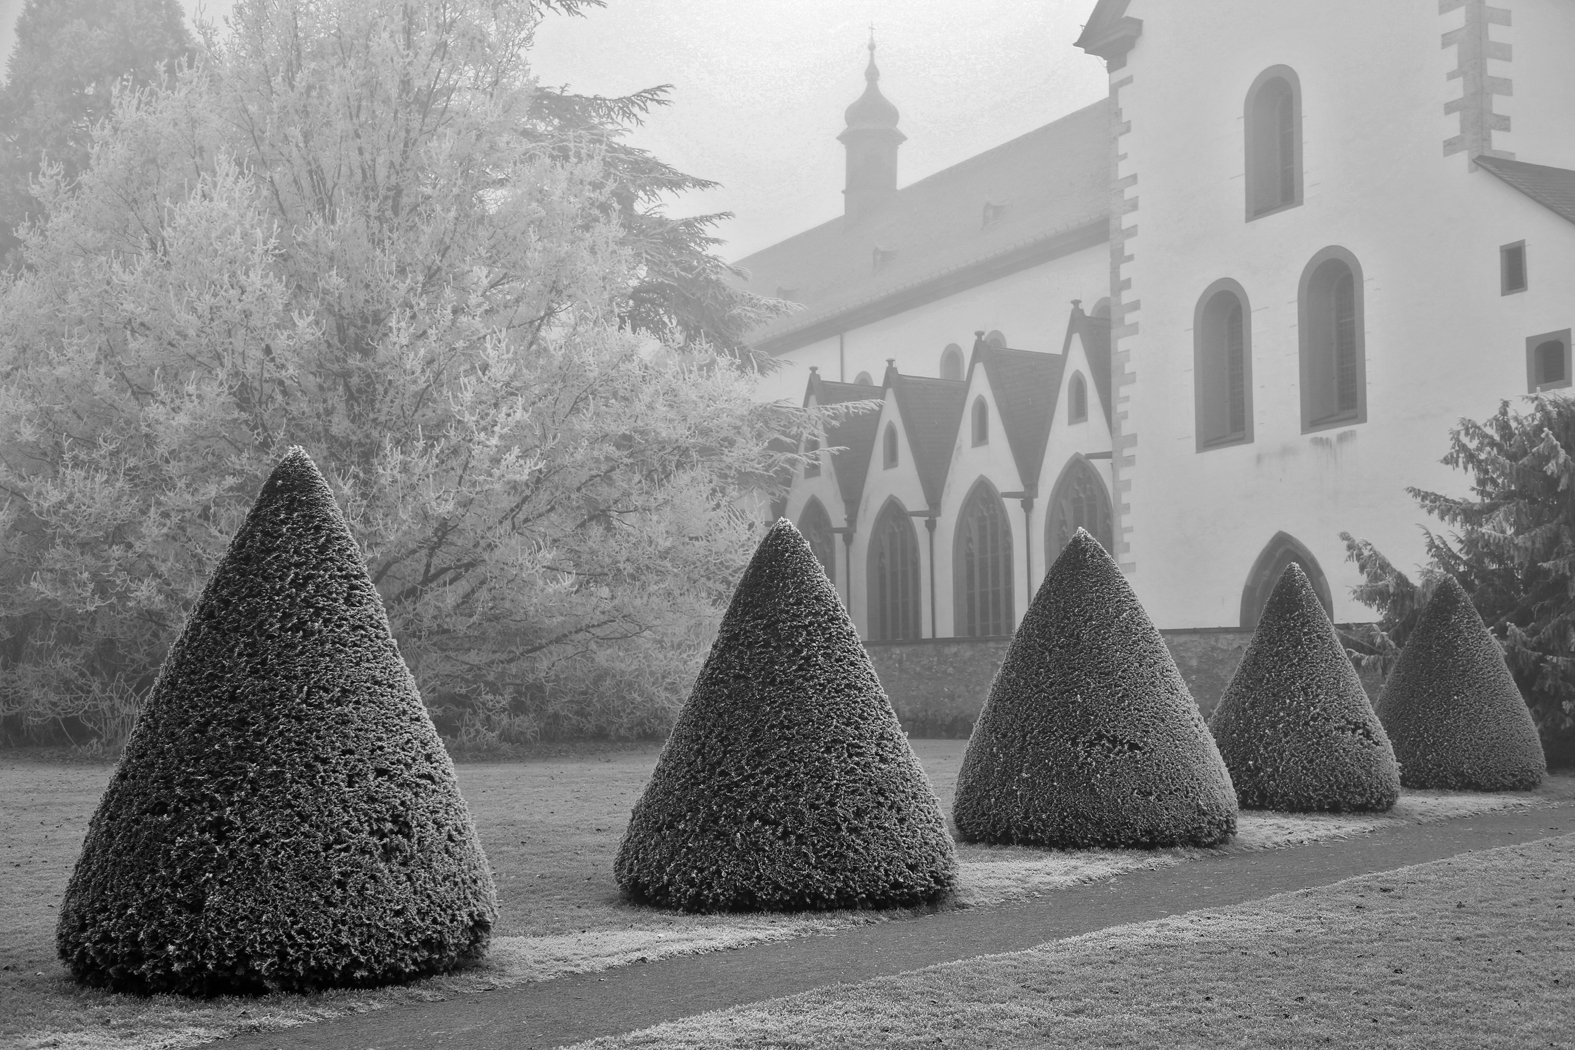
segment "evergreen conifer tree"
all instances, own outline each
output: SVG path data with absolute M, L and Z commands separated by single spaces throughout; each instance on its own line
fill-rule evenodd
M 1265 607 L 1251 641 L 1209 722 L 1242 808 L 1300 811 L 1386 811 L 1392 807 L 1400 793 L 1399 771 L 1392 748 L 1348 657 L 1308 578 L 1294 562 L 1283 571 Z
M 970 739 L 957 782 L 953 816 L 962 840 L 1062 847 L 1216 845 L 1234 835 L 1238 804 L 1225 764 L 1167 648 L 1114 561 L 1087 532 L 1079 529 L 1050 569 L 1013 638 Z
M 1543 748 L 1529 710 L 1507 666 L 1502 651 L 1477 612 L 1465 590 L 1453 576 L 1445 576 L 1438 585 L 1409 636 L 1375 708 L 1389 736 L 1401 768 L 1401 782 L 1405 787 L 1484 791 L 1529 790 L 1539 785 L 1546 770 Z
M 614 863 L 618 884 L 635 901 L 694 911 L 871 908 L 917 905 L 943 896 L 955 882 L 955 854 L 936 796 L 911 749 L 843 606 L 803 536 L 784 518 L 768 531 L 739 582 L 704 666 L 632 817 Z
M 73 178 L 87 164 L 93 125 L 110 114 L 112 91 L 123 79 L 138 87 L 154 81 L 161 62 L 168 68 L 194 52 L 195 44 L 179 0 L 27 0 L 16 23 L 16 42 L 7 62 L 7 77 L 0 94 L 0 263 L 16 248 L 15 226 L 37 213 L 28 185 L 45 158 L 62 165 L 66 178 Z
M 268 479 L 172 648 L 94 817 L 63 899 L 57 933 L 58 952 L 78 980 L 119 990 L 202 995 L 374 985 L 443 971 L 485 951 L 496 912 L 495 888 L 455 774 L 390 632 L 383 605 L 330 490 L 304 450 L 292 448 Z

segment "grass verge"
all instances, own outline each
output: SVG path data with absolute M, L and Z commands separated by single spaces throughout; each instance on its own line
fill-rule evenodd
M 733 1048 L 945 1047 L 951 1049 L 1190 1047 L 1224 1050 L 1270 1047 L 1381 1046 L 1398 1050 L 1569 1047 L 1575 964 L 1566 947 L 1575 930 L 1575 834 L 1486 851 L 1263 899 L 1252 904 L 1117 927 L 1016 953 L 988 956 L 689 1018 L 636 1033 L 577 1044 L 579 1050 L 725 1050 Z
M 0 1045 L 32 1048 L 183 1047 L 253 1028 L 281 1028 L 401 1002 L 470 993 L 570 973 L 599 971 L 634 961 L 707 951 L 909 915 L 909 911 L 751 916 L 684 916 L 621 902 L 610 869 L 629 814 L 656 761 L 657 744 L 520 761 L 460 763 L 457 772 L 498 882 L 502 912 L 492 951 L 485 963 L 461 973 L 398 988 L 201 1002 L 166 996 L 145 999 L 76 988 L 53 955 L 55 912 L 90 818 L 110 774 L 110 766 L 33 760 L 12 752 L 0 758 L 0 979 Z M 954 906 L 984 906 L 1137 870 L 1182 863 L 1203 851 L 1049 851 L 1011 847 L 962 846 L 959 851 L 961 882 Z M 1391 814 L 1311 816 L 1244 812 L 1236 841 L 1224 850 L 1261 849 L 1492 810 L 1547 804 L 1575 797 L 1575 777 L 1562 775 L 1534 794 L 1490 795 L 1408 792 Z M 921 740 L 913 744 L 948 813 L 965 741 Z

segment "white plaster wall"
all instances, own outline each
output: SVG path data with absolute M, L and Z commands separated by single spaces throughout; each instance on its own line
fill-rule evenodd
M 1081 337 L 1074 334 L 1067 349 L 1068 359 L 1063 375 L 1037 486 L 1039 496 L 1033 508 L 1030 541 L 1035 549 L 1032 569 L 1035 593 L 1049 568 L 1046 530 L 1055 485 L 1074 456 L 1110 452 L 1112 446 L 1110 429 Z M 1086 421 L 1069 423 L 1069 389 L 1072 376 L 1081 373 L 1087 385 L 1088 413 Z M 1088 460 L 1106 486 L 1107 497 L 1112 495 L 1111 460 L 1106 458 Z
M 1575 169 L 1575 47 L 1575 5 L 1566 0 L 1493 0 L 1493 5 L 1510 10 L 1511 26 L 1491 26 L 1490 39 L 1511 44 L 1512 56 L 1509 62 L 1489 61 L 1489 74 L 1509 77 L 1513 94 L 1494 98 L 1494 111 L 1511 117 L 1511 130 L 1494 134 L 1494 147 L 1513 152 L 1518 160 Z
M 966 360 L 978 330 L 1002 332 L 1012 348 L 1058 353 L 1071 300 L 1081 299 L 1088 310 L 1109 293 L 1109 246 L 1101 243 L 842 333 L 841 347 L 836 336 L 781 354 L 782 367 L 759 383 L 759 399 L 802 401 L 810 364 L 818 367 L 823 378 L 851 383 L 860 371 L 867 371 L 878 384 L 889 358 L 895 358 L 900 373 L 938 378 L 942 351 L 951 342 L 960 346 Z
M 1186 5 L 1138 0 L 1128 12 L 1144 20 L 1143 36 L 1113 80 L 1131 79 L 1118 96 L 1131 132 L 1120 139 L 1118 176 L 1137 176 L 1127 195 L 1140 203 L 1124 222 L 1139 229 L 1121 273 L 1139 330 L 1118 344 L 1130 353 L 1135 383 L 1116 392 L 1137 437 L 1127 519 L 1133 587 L 1160 628 L 1235 625 L 1247 573 L 1265 543 L 1282 528 L 1309 546 L 1330 580 L 1336 621 L 1372 619 L 1373 613 L 1348 597 L 1359 575 L 1344 559 L 1341 530 L 1370 539 L 1403 570 L 1422 560 L 1421 515 L 1406 485 L 1464 494 L 1469 479 L 1441 465 L 1450 427 L 1461 417 L 1482 418 L 1525 391 L 1524 336 L 1575 324 L 1575 227 L 1513 192 L 1484 171 L 1469 172 L 1465 155 L 1442 156 L 1442 141 L 1459 130 L 1442 105 L 1460 89 L 1444 76 L 1456 61 L 1438 42 L 1450 24 L 1432 4 L 1342 0 L 1265 4 L 1255 0 Z M 1334 243 L 1356 254 L 1364 275 L 1367 423 L 1319 433 L 1301 434 L 1296 300 L 1299 278 L 1309 256 Z M 1240 280 L 1252 305 L 1254 443 L 1195 452 L 1191 328 L 1197 297 L 1220 276 Z M 1246 91 L 1261 69 L 1282 62 L 1296 70 L 1302 82 L 1304 205 L 1245 223 L 1243 109 Z M 1533 287 L 1518 297 L 1499 295 L 1498 245 L 1526 239 Z
M 992 386 L 984 367 L 972 368 L 964 411 L 941 499 L 941 512 L 936 531 L 936 617 L 938 638 L 958 635 L 958 621 L 956 615 L 955 552 L 958 518 L 969 494 L 980 477 L 988 479 L 999 492 L 1022 491 L 1022 482 L 1001 420 Z M 1011 535 L 1014 618 L 1020 620 L 1026 599 L 1021 509 L 1016 499 L 1005 499 L 1003 505 Z M 989 410 L 990 426 L 988 443 L 976 447 L 972 443 L 972 407 L 977 397 L 984 397 Z
M 889 498 L 895 496 L 908 511 L 925 510 L 927 503 L 906 435 L 894 391 L 887 390 L 868 473 L 858 512 L 857 531 L 851 550 L 852 560 L 848 577 L 852 587 L 852 601 L 846 604 L 862 637 L 868 637 L 870 625 L 868 600 L 868 554 L 871 536 L 877 517 Z M 928 539 L 921 519 L 910 518 L 919 552 L 921 609 L 921 637 L 930 637 Z M 896 422 L 899 436 L 898 465 L 889 469 L 882 466 L 883 436 L 888 422 Z

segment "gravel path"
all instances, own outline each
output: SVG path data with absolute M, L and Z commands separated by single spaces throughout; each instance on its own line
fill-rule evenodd
M 1161 869 L 1131 873 L 1111 881 L 1056 890 L 1026 902 L 957 910 L 796 939 L 567 977 L 433 1003 L 397 1006 L 276 1032 L 250 1033 L 214 1044 L 227 1050 L 453 1048 L 465 1050 L 538 1050 L 639 1029 L 676 1018 L 843 982 L 854 982 L 989 953 L 1009 952 L 1102 929 L 1205 908 L 1223 907 L 1364 874 L 1438 860 L 1464 853 L 1575 832 L 1575 807 L 1566 805 L 1402 827 L 1302 846 L 1214 857 Z

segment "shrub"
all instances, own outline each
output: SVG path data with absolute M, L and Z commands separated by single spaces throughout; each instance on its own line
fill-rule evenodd
M 58 952 L 78 981 L 125 991 L 203 995 L 373 985 L 439 972 L 485 952 L 497 907 L 493 881 L 452 767 L 390 632 L 384 609 L 332 494 L 305 451 L 293 447 L 267 481 L 172 647 L 91 824 L 62 903 L 57 935 Z
M 1165 645 L 1113 560 L 1089 534 L 1080 529 L 1052 566 L 1014 636 L 968 744 L 957 783 L 953 815 L 962 840 L 1067 847 L 1214 845 L 1234 835 L 1238 804 L 1225 765 Z
M 710 652 L 629 823 L 614 864 L 618 884 L 635 901 L 693 911 L 870 908 L 916 905 L 939 898 L 953 885 L 957 864 L 938 801 L 905 737 L 850 619 L 803 537 L 785 518 L 768 531 L 740 580 Z
M 1401 767 L 1401 782 L 1405 787 L 1487 791 L 1535 789 L 1545 773 L 1544 754 L 1532 716 L 1506 664 L 1502 652 L 1459 582 L 1449 575 L 1440 582 L 1409 637 L 1376 705 L 1376 712 L 1390 738 Z
M 1400 779 L 1394 752 L 1345 650 L 1308 579 L 1294 562 L 1281 574 L 1250 643 L 1209 722 L 1242 807 L 1298 811 L 1386 811 L 1399 797 Z

